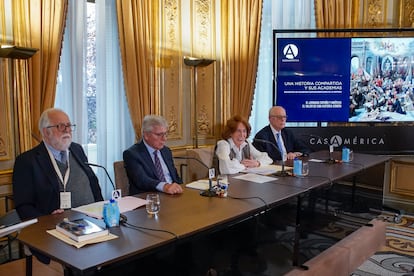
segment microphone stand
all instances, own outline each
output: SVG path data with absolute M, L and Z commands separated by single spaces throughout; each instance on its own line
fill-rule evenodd
M 332 164 L 338 163 L 338 161 L 333 158 L 333 155 L 334 147 L 330 142 L 329 145 L 329 157 L 325 162 L 325 163 Z M 320 136 L 312 134 L 306 135 L 308 134 L 302 134 L 305 136 L 310 136 L 308 137 L 319 139 L 321 141 L 323 141 L 323 138 Z
M 215 191 L 213 190 L 212 185 L 212 180 L 215 176 L 215 170 L 214 168 L 210 168 L 197 158 L 193 157 L 181 156 L 177 156 L 173 157 L 176 159 L 189 160 L 194 160 L 201 164 L 204 167 L 208 169 L 209 173 L 209 187 L 208 189 L 201 192 L 200 195 L 207 197 L 216 197 L 217 195 Z
M 214 168 L 210 168 L 212 169 L 209 169 L 209 187 L 208 189 L 201 192 L 200 194 L 201 196 L 210 197 L 216 197 L 217 195 L 215 191 L 213 191 L 212 186 L 212 179 L 211 174 L 215 175 L 215 171 Z
M 279 171 L 273 174 L 274 176 L 285 177 L 291 175 L 286 171 L 285 170 L 285 164 L 284 159 L 283 152 L 281 152 L 279 148 L 273 143 L 267 140 L 261 139 L 256 139 L 256 138 L 253 140 L 262 143 L 270 144 L 273 147 L 280 153 L 281 157 L 281 171 Z
M 338 162 L 333 158 L 333 147 L 334 149 L 333 145 L 330 144 L 329 147 L 329 158 L 326 162 L 329 164 L 334 164 Z
M 112 185 L 113 189 L 116 190 L 116 188 L 113 181 L 112 180 L 108 172 L 104 166 L 96 164 L 85 162 L 84 164 L 86 165 L 98 167 L 104 169 L 105 172 Z
M 275 176 L 284 177 L 289 176 L 289 174 L 286 170 L 285 172 L 285 163 L 283 159 L 283 155 L 282 157 L 281 164 L 282 169 L 281 167 L 281 171 L 279 171 L 273 174 Z

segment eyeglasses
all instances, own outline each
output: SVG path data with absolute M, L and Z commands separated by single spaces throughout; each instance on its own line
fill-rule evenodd
M 166 132 L 154 133 L 156 132 L 150 132 L 153 134 L 161 138 L 162 137 L 166 137 L 164 138 L 168 137 L 168 133 Z
M 71 131 L 74 131 L 76 127 L 76 125 L 74 124 L 67 124 L 61 123 L 59 124 L 45 127 L 47 128 L 51 128 L 55 127 L 61 132 L 65 132 L 68 127 Z
M 276 118 L 280 120 L 285 119 L 286 120 L 287 119 L 287 115 L 271 115 L 270 117 Z

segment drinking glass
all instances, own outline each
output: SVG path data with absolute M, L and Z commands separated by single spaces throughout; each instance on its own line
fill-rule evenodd
M 216 179 L 217 181 L 217 188 L 216 186 L 217 195 L 220 197 L 227 197 L 228 189 L 228 176 L 224 174 L 225 175 L 222 174 L 218 175 Z
M 146 199 L 147 201 L 146 205 L 146 209 L 147 213 L 151 215 L 157 215 L 160 209 L 160 199 L 158 194 L 154 193 L 149 193 L 151 194 L 147 194 Z
M 307 176 L 309 172 L 309 165 L 308 161 L 304 160 L 302 160 L 302 176 Z
M 217 185 L 226 184 L 228 184 L 228 176 L 225 174 L 219 174 L 217 177 Z
M 350 149 L 349 152 L 349 161 L 350 163 L 353 159 L 354 153 L 353 155 L 353 150 Z

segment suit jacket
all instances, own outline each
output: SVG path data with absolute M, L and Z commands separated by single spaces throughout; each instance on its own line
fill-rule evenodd
M 150 191 L 156 191 L 156 187 L 160 182 L 156 174 L 155 166 L 149 153 L 143 141 L 138 142 L 123 152 L 123 160 L 130 184 L 130 194 L 135 194 Z M 181 184 L 182 181 L 178 174 L 174 164 L 171 150 L 165 146 L 160 151 L 160 152 L 167 166 L 173 182 Z
M 263 151 L 268 153 L 268 154 L 274 161 L 282 159 L 280 151 L 278 149 L 276 140 L 271 129 L 270 125 L 263 128 L 255 135 L 254 139 L 260 139 L 269 141 L 271 144 L 266 143 L 258 141 L 254 141 L 253 144 L 259 151 Z M 281 135 L 287 152 L 300 152 L 305 154 L 309 154 L 310 150 L 306 146 L 300 139 L 296 139 L 292 131 L 284 127 L 281 131 Z
M 13 171 L 13 196 L 16 209 L 21 219 L 25 219 L 37 217 L 51 213 L 55 210 L 60 208 L 60 194 L 59 185 L 60 181 L 56 173 L 45 145 L 42 141 L 39 145 L 28 151 L 23 153 L 16 158 Z M 88 160 L 81 146 L 76 143 L 71 143 L 69 150 L 71 154 L 77 161 L 88 177 L 95 201 L 102 201 L 103 199 L 97 177 L 89 166 L 85 164 Z

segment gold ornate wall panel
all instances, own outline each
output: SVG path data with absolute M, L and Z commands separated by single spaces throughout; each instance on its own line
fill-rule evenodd
M 410 161 L 402 160 L 393 160 L 391 163 L 391 168 L 390 175 L 391 173 L 390 184 L 390 193 L 398 194 L 404 196 L 406 196 L 414 198 L 414 189 L 413 180 L 414 172 L 413 174 L 414 168 L 414 160 Z
M 181 1 L 177 0 L 164 0 L 161 8 L 163 12 L 160 25 L 162 35 L 162 39 L 160 47 L 161 49 L 159 62 L 157 64 L 160 83 L 161 103 L 161 112 L 167 120 L 169 124 L 169 140 L 182 140 L 185 135 L 183 131 L 184 120 L 182 111 L 186 106 L 182 85 L 183 81 L 182 67 L 183 68 L 182 56 L 181 13 Z
M 387 12 L 388 6 L 387 8 L 388 1 L 386 0 L 366 0 L 365 2 L 364 0 L 363 15 L 363 26 L 367 28 L 388 26 L 387 25 Z
M 159 26 L 158 30 L 161 38 L 155 48 L 160 49 L 157 55 L 156 68 L 157 82 L 156 86 L 159 93 L 160 112 L 167 120 L 169 124 L 169 132 L 168 145 L 174 148 L 188 147 L 194 144 L 196 135 L 200 145 L 216 143 L 216 124 L 218 111 L 216 89 L 217 77 L 215 64 L 203 67 L 197 67 L 195 79 L 196 83 L 197 97 L 194 97 L 194 87 L 193 68 L 184 64 L 183 56 L 193 56 L 199 58 L 215 59 L 216 55 L 215 24 L 216 17 L 215 12 L 215 1 L 204 1 L 192 0 L 188 1 L 176 0 L 160 0 Z
M 383 192 L 384 196 L 383 205 L 391 207 L 397 209 L 401 209 L 407 212 L 414 212 L 414 187 L 413 183 L 414 169 L 414 156 L 393 156 L 391 161 L 386 164 L 386 173 L 384 179 L 384 185 Z
M 193 115 L 197 122 L 197 129 L 192 131 L 193 135 L 197 130 L 198 139 L 202 142 L 215 137 L 216 133 L 216 120 L 215 116 L 217 107 L 216 104 L 216 78 L 215 63 L 207 66 L 197 68 L 196 82 L 197 96 L 196 108 L 198 113 Z M 216 19 L 215 4 L 214 0 L 208 1 L 196 0 L 192 2 L 190 14 L 191 16 L 192 34 L 191 39 L 192 51 L 191 55 L 200 58 L 213 59 L 216 57 L 215 24 Z
M 362 8 L 363 12 L 362 17 L 363 15 L 362 22 L 363 27 L 367 28 L 384 27 L 394 27 L 398 28 L 414 27 L 414 0 L 364 0 Z
M 401 0 L 400 7 L 400 8 L 399 24 L 400 27 L 414 27 L 414 0 Z

